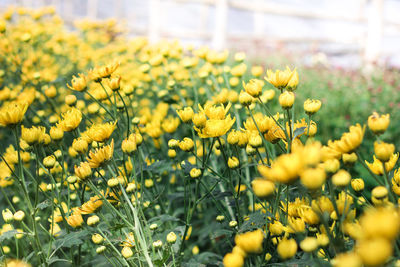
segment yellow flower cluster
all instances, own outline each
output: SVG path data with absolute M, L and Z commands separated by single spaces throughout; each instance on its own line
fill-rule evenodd
M 215 51 L 207 47 L 185 47 L 177 41 L 150 43 L 144 38 L 128 38 L 114 20 L 102 22 L 81 21 L 75 24 L 76 31 L 67 31 L 52 8 L 37 10 L 10 7 L 0 18 L 0 52 L 5 57 L 0 57 L 0 135 L 3 142 L 0 164 L 0 181 L 2 214 L 0 251 L 7 266 L 30 266 L 13 258 L 28 259 L 33 266 L 46 266 L 58 259 L 81 266 L 91 262 L 109 260 L 113 265 L 174 266 L 214 263 L 230 267 L 285 264 L 288 259 L 294 262 L 301 257 L 310 267 L 327 260 L 334 266 L 378 266 L 394 264 L 394 259 L 398 257 L 400 174 L 395 144 L 385 142 L 385 134 L 390 124 L 390 116 L 373 113 L 364 123 L 352 125 L 339 139 L 319 142 L 317 119 L 324 102 L 310 98 L 301 103 L 302 113 L 297 107 L 301 98 L 301 69 L 264 70 L 263 66 L 248 66 L 244 52 L 232 55 L 227 51 Z M 220 261 L 209 256 L 215 251 L 227 252 Z M 364 157 L 365 151 L 371 152 L 371 157 Z

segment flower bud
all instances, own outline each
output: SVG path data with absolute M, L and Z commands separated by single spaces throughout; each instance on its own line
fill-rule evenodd
M 100 220 L 100 219 L 97 215 L 94 215 L 90 216 L 87 220 L 87 225 L 92 226 L 96 225 Z
M 168 147 L 172 149 L 173 148 L 177 148 L 179 145 L 179 141 L 175 139 L 170 139 L 168 142 Z
M 236 157 L 229 157 L 228 162 L 228 167 L 232 169 L 234 169 L 238 167 L 240 163 L 238 158 Z
M 88 149 L 88 145 L 87 141 L 82 138 L 77 138 L 79 139 L 74 139 L 73 143 L 72 144 L 72 148 L 77 152 L 80 154 L 84 154 Z
M 132 138 L 127 138 L 122 141 L 121 148 L 123 152 L 129 155 L 130 154 L 131 154 L 137 150 L 137 145 L 134 139 Z
M 223 215 L 219 215 L 216 217 L 216 221 L 221 222 L 225 220 L 225 216 Z
M 250 156 L 255 154 L 255 153 L 258 151 L 249 144 L 247 144 L 246 149 L 246 154 Z
M 123 250 L 122 248 L 121 253 L 124 258 L 129 258 L 133 256 L 133 250 L 132 252 L 131 248 L 126 246 L 127 247 L 123 247 Z
M 69 106 L 74 106 L 76 103 L 77 99 L 75 95 L 67 95 L 65 98 L 65 103 Z
M 301 181 L 303 185 L 307 188 L 312 190 L 319 189 L 324 183 L 326 179 L 326 174 L 324 169 L 320 168 L 309 168 L 307 169 L 301 173 L 300 178 Z
M 171 244 L 174 244 L 176 242 L 177 238 L 176 234 L 173 232 L 171 232 L 167 235 L 166 240 L 167 242 Z
M 43 160 L 43 164 L 46 168 L 50 169 L 53 168 L 56 162 L 56 157 L 53 155 L 52 155 L 45 157 Z
M 196 113 L 195 115 L 194 113 L 192 120 L 194 125 L 198 128 L 204 128 L 206 124 L 207 119 L 205 114 L 203 113 Z
M 293 239 L 283 239 L 283 240 L 279 242 L 277 249 L 278 255 L 279 253 L 280 258 L 284 259 L 288 259 L 293 257 L 296 254 L 298 246 L 297 245 L 296 241 Z
M 152 246 L 156 249 L 158 249 L 162 247 L 163 245 L 162 241 L 160 240 L 156 240 L 158 241 L 153 242 Z
M 59 127 L 51 127 L 50 130 L 50 135 L 51 139 L 55 140 L 56 141 L 60 140 L 62 139 L 64 135 L 64 131 Z
M 13 219 L 13 213 L 8 209 L 4 209 L 2 212 L 2 216 L 5 223 L 9 223 L 13 221 L 14 217 Z
M 282 108 L 286 109 L 290 109 L 293 105 L 295 100 L 295 97 L 293 92 L 285 91 L 279 97 L 279 104 L 280 104 Z
M 300 247 L 303 251 L 307 252 L 311 252 L 317 249 L 318 247 L 318 243 L 317 238 L 313 237 L 306 237 L 305 239 L 300 242 Z
M 156 230 L 158 227 L 159 226 L 155 223 L 154 223 L 149 226 L 150 230 Z
M 194 144 L 193 140 L 187 137 L 186 137 L 181 141 L 179 143 L 179 148 L 183 151 L 184 151 L 188 152 L 192 150 L 194 146 Z
M 335 159 L 330 159 L 326 161 L 325 161 L 323 165 L 325 169 L 326 172 L 330 173 L 334 173 L 340 168 L 340 164 L 339 160 Z
M 352 179 L 351 182 L 351 187 L 352 187 L 354 191 L 359 192 L 364 190 L 364 183 L 363 179 L 359 178 L 355 178 L 357 179 Z
M 107 183 L 107 184 L 110 188 L 118 186 L 120 183 L 119 179 L 117 178 L 112 178 L 108 180 Z
M 21 210 L 20 210 L 16 212 L 15 212 L 13 216 L 14 220 L 17 221 L 22 221 L 25 217 L 25 212 Z
M 250 145 L 255 148 L 257 148 L 261 146 L 262 146 L 262 138 L 258 133 L 256 134 L 252 134 L 249 139 L 248 141 L 249 145 Z
M 104 246 L 100 246 L 96 249 L 96 253 L 99 254 L 103 253 L 106 249 L 106 246 L 102 245 Z
M 239 100 L 240 104 L 241 104 L 246 107 L 250 105 L 252 103 L 253 99 L 253 97 L 251 95 L 244 91 L 241 91 L 239 95 Z
M 351 165 L 352 165 L 357 161 L 358 157 L 357 157 L 356 153 L 352 152 L 354 153 L 347 154 L 349 153 L 344 153 L 342 156 L 342 160 L 344 164 Z
M 173 149 L 169 149 L 168 152 L 168 157 L 173 158 L 175 158 L 177 154 L 176 152 L 177 151 Z
M 97 234 L 93 234 L 92 237 L 92 242 L 95 244 L 101 244 L 104 240 L 104 239 L 100 234 L 96 233 Z
M 321 102 L 320 100 L 308 99 L 304 102 L 304 109 L 306 113 L 306 114 L 310 115 L 314 114 L 319 111 L 319 110 L 321 107 Z
M 348 185 L 350 183 L 351 177 L 351 176 L 347 171 L 343 170 L 339 170 L 337 173 L 332 176 L 332 183 L 337 186 L 339 187 L 343 187 Z
M 389 161 L 393 153 L 394 155 L 395 147 L 393 144 L 391 144 L 383 142 L 374 142 L 374 152 L 377 158 L 378 159 L 383 162 L 385 162 Z
M 261 80 L 256 79 L 252 79 L 248 82 L 250 83 L 245 84 L 243 81 L 243 86 L 248 94 L 255 98 L 259 97 L 262 93 L 262 88 L 264 84 L 265 83 Z
M 368 117 L 368 126 L 371 131 L 376 134 L 379 135 L 385 132 L 388 127 L 390 123 L 390 116 L 389 114 L 383 115 L 379 115 L 379 114 L 375 112 L 374 111 L 372 115 Z
M 371 192 L 371 198 L 372 202 L 376 205 L 384 204 L 387 201 L 388 197 L 388 190 L 386 187 L 382 186 L 376 186 Z
M 79 166 L 74 166 L 75 175 L 81 180 L 84 180 L 91 176 L 92 172 L 90 165 L 88 162 L 81 162 Z
M 197 168 L 194 168 L 190 170 L 190 177 L 193 178 L 197 178 L 201 176 L 202 172 L 201 170 Z
M 258 179 L 253 180 L 251 184 L 255 195 L 258 197 L 263 198 L 265 198 L 271 195 L 275 190 L 275 185 L 272 181 L 261 178 L 256 178 Z
M 229 227 L 233 228 L 237 226 L 237 221 L 232 220 L 232 221 L 229 222 Z
M 192 120 L 193 115 L 194 117 L 194 112 L 192 108 L 190 107 L 186 107 L 182 110 L 177 110 L 178 115 L 184 123 L 190 123 Z
M 109 79 L 109 86 L 112 91 L 118 91 L 120 89 L 120 85 L 121 77 L 117 76 L 119 77 L 114 77 Z

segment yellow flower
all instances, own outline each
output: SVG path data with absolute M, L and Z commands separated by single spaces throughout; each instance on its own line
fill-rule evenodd
M 378 208 L 370 208 L 366 210 L 363 214 L 360 219 L 360 224 L 362 228 L 362 239 L 369 239 L 379 237 L 385 238 L 389 240 L 394 240 L 398 236 L 400 229 L 400 224 L 399 215 L 398 211 L 394 208 L 388 207 L 382 207 Z
M 331 262 L 333 266 L 334 267 L 362 267 L 362 262 L 360 257 L 357 253 L 351 252 L 347 253 L 345 253 L 337 254 L 336 256 Z
M 242 255 L 237 253 L 228 253 L 224 256 L 223 261 L 223 263 L 224 267 L 242 267 L 244 264 L 244 259 Z
M 179 143 L 179 147 L 182 151 L 186 151 L 187 152 L 192 150 L 194 146 L 194 144 L 193 140 L 187 137 L 186 137 L 181 141 Z
M 344 133 L 340 139 L 336 141 L 332 142 L 328 142 L 328 146 L 341 153 L 348 153 L 354 151 L 362 143 L 364 134 L 365 132 L 365 124 L 363 127 L 359 124 L 354 125 L 356 126 L 350 126 L 349 131 L 349 132 Z
M 230 102 L 225 108 L 222 104 L 218 106 L 208 102 L 203 106 L 205 107 L 201 107 L 201 105 L 198 105 L 199 108 L 201 112 L 204 112 L 208 119 L 221 120 L 223 120 L 228 112 L 232 104 Z
M 318 112 L 321 107 L 321 101 L 319 100 L 311 99 L 307 99 L 304 103 L 304 108 L 305 112 L 309 115 L 311 115 L 317 112 Z
M 55 140 L 57 141 L 62 139 L 64 135 L 64 131 L 59 127 L 56 127 L 54 126 L 50 128 L 50 133 L 49 131 L 51 139 Z
M 313 237 L 307 237 L 300 242 L 300 247 L 303 251 L 307 252 L 311 252 L 317 249 L 318 247 L 318 243 L 317 238 Z
M 162 122 L 161 126 L 163 130 L 167 133 L 171 133 L 170 134 L 175 132 L 180 124 L 180 122 L 179 118 L 175 118 L 169 117 Z
M 282 89 L 286 87 L 294 74 L 298 72 L 295 70 L 294 72 L 292 71 L 287 67 L 284 71 L 280 70 L 276 70 L 275 72 L 269 69 L 267 71 L 267 75 L 264 79 L 274 86 L 275 87 L 279 89 Z M 292 82 L 292 86 L 296 85 L 297 87 L 296 81 L 296 77 Z M 297 78 L 297 83 L 298 81 L 298 76 Z
M 292 75 L 287 85 L 287 89 L 291 91 L 294 91 L 296 89 L 299 82 L 299 77 L 298 73 L 296 69 L 294 69 L 294 72 L 293 70 Z M 287 70 L 290 71 L 290 70 L 287 66 Z
M 255 79 L 251 79 L 247 84 L 243 82 L 243 86 L 248 94 L 255 98 L 259 97 L 262 93 L 262 88 L 264 84 L 265 83 L 261 80 Z
M 377 159 L 374 154 L 373 159 L 375 160 L 371 163 L 365 161 L 366 164 L 373 173 L 377 175 L 383 175 L 384 173 L 382 162 L 378 159 Z M 391 155 L 389 161 L 387 162 L 385 162 L 385 168 L 387 172 L 390 172 L 394 167 L 399 157 L 399 153 L 397 153 Z
M 279 182 L 289 184 L 295 181 L 298 177 L 303 168 L 303 164 L 302 159 L 300 155 L 296 153 L 290 154 L 284 154 L 280 156 L 272 163 L 271 168 L 263 165 L 258 165 L 258 170 L 263 177 L 270 180 Z
M 137 145 L 135 139 L 135 137 L 132 133 L 130 136 L 122 141 L 121 148 L 124 153 L 130 154 L 136 151 L 137 149 Z
M 30 145 L 36 144 L 39 143 L 44 143 L 45 133 L 46 129 L 45 128 L 41 126 L 37 127 L 33 126 L 32 128 L 25 128 L 23 125 L 21 128 L 21 138 L 25 141 Z
M 89 165 L 92 169 L 100 167 L 104 162 L 108 161 L 112 158 L 114 150 L 114 140 L 112 140 L 110 144 L 99 149 L 96 149 L 94 152 L 92 151 L 89 152 L 88 163 L 89 161 Z
M 244 252 L 249 253 L 261 253 L 262 251 L 262 245 L 264 237 L 264 233 L 261 229 L 257 229 L 257 230 L 236 235 L 235 240 L 235 244 L 241 248 Z
M 250 105 L 252 103 L 253 99 L 253 97 L 251 95 L 244 91 L 241 91 L 239 95 L 239 100 L 240 104 L 241 104 L 246 107 Z
M 32 266 L 28 263 L 21 260 L 15 259 L 7 259 L 4 266 L 11 267 L 30 267 Z M 0 263 L 2 264 L 4 263 Z M 0 265 L 2 266 L 4 265 Z
M 82 215 L 77 211 L 79 210 L 74 210 L 70 216 L 68 216 L 66 220 L 67 220 L 68 225 L 69 225 L 74 228 L 77 228 L 82 226 L 84 222 Z
M 359 192 L 364 190 L 364 180 L 360 178 L 355 178 L 357 179 L 352 179 L 351 182 L 351 187 L 352 187 L 354 191 Z
M 120 89 L 120 85 L 121 77 L 119 76 L 111 78 L 108 81 L 108 85 L 111 90 L 114 91 L 118 91 Z
M 391 242 L 389 240 L 380 237 L 367 240 L 363 240 L 361 243 L 357 245 L 356 250 L 357 254 L 361 257 L 363 264 L 367 266 L 382 266 L 389 258 L 392 255 L 393 249 Z
M 190 123 L 192 120 L 194 113 L 193 109 L 190 107 L 186 107 L 182 110 L 177 110 L 178 115 L 184 123 Z
M 379 114 L 375 112 L 374 111 L 372 115 L 368 117 L 368 126 L 372 132 L 373 132 L 378 135 L 384 133 L 388 127 L 390 123 L 390 116 L 389 114 L 383 115 L 379 115 Z
M 350 183 L 351 179 L 351 176 L 347 171 L 343 170 L 339 170 L 337 173 L 332 176 L 332 183 L 337 186 L 342 187 L 346 186 Z
M 393 144 L 389 144 L 384 142 L 374 142 L 374 152 L 378 160 L 385 162 L 389 161 L 391 157 L 395 150 L 395 146 Z
M 194 125 L 198 128 L 203 128 L 205 126 L 207 119 L 206 115 L 203 113 L 196 113 L 195 115 L 194 113 L 192 120 Z
M 79 125 L 82 119 L 82 115 L 81 111 L 75 108 L 72 108 L 66 112 L 62 114 L 62 119 L 57 125 L 57 127 L 61 128 L 63 131 L 68 132 L 75 130 Z
M 109 139 L 111 135 L 116 127 L 116 121 L 113 123 L 111 122 L 99 124 L 94 124 L 88 129 L 87 134 L 91 140 L 98 142 L 103 142 Z
M 271 181 L 265 179 L 259 178 L 254 180 L 253 180 L 251 184 L 255 195 L 261 198 L 263 198 L 267 197 L 273 193 L 274 193 L 275 189 L 275 184 Z
M 74 166 L 75 175 L 81 180 L 84 180 L 91 176 L 92 172 L 90 165 L 88 162 L 81 162 L 79 166 Z
M 279 255 L 282 259 L 287 259 L 291 258 L 296 254 L 298 246 L 297 245 L 296 241 L 293 239 L 284 239 L 278 243 L 277 251 Z
M 78 74 L 78 77 L 74 76 L 73 75 L 73 79 L 71 81 L 71 87 L 68 83 L 67 86 L 67 87 L 71 89 L 71 90 L 80 91 L 80 92 L 85 90 L 87 87 L 87 81 L 86 77 L 82 74 Z
M 91 197 L 89 201 L 85 202 L 79 209 L 80 213 L 83 214 L 91 214 L 95 212 L 103 205 L 103 201 L 101 200 L 99 196 L 93 196 L 95 197 Z
M 312 190 L 319 189 L 324 183 L 326 179 L 326 174 L 324 169 L 320 168 L 309 168 L 307 169 L 301 173 L 300 178 L 301 181 L 303 185 L 307 188 Z
M 225 135 L 231 128 L 235 122 L 235 118 L 232 119 L 229 114 L 225 119 L 211 119 L 207 120 L 205 125 L 203 129 L 199 129 L 195 127 L 195 129 L 200 137 L 202 138 L 219 137 Z
M 28 104 L 19 102 L 11 102 L 13 103 L 5 104 L 3 105 L 0 110 L 0 126 L 12 126 L 17 124 L 21 122 L 27 110 L 28 106 Z
M 294 93 L 289 91 L 284 91 L 279 97 L 279 103 L 283 109 L 289 109 L 293 106 L 295 99 Z

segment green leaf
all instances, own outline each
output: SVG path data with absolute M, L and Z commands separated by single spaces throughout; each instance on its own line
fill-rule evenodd
M 46 200 L 42 202 L 37 205 L 36 208 L 42 210 L 50 206 L 51 206 L 51 202 L 50 200 Z
M 293 139 L 293 140 L 298 136 L 304 133 L 306 128 L 307 127 L 301 127 L 299 128 L 298 128 L 294 131 L 293 136 L 294 134 Z
M 154 217 L 149 220 L 150 223 L 157 221 L 163 222 L 172 221 L 181 221 L 181 220 L 177 218 L 167 214 L 165 214 L 158 216 Z
M 75 245 L 79 245 L 83 243 L 83 240 L 85 240 L 88 234 L 89 234 L 87 230 L 83 230 L 81 231 L 70 233 L 66 235 L 62 238 L 61 239 L 57 239 L 55 243 L 56 248 L 58 249 L 62 247 L 70 248 Z
M 250 214 L 249 219 L 244 223 L 242 225 L 239 230 L 240 234 L 242 232 L 244 232 L 261 228 L 266 225 L 266 214 L 264 214 L 260 212 L 257 212 Z
M 11 230 L 9 231 L 8 231 L 4 233 L 0 236 L 0 242 L 1 244 L 4 240 L 9 239 L 14 237 L 18 232 L 17 230 Z

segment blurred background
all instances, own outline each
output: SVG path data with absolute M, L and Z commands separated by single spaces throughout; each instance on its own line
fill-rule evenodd
M 74 20 L 86 18 L 101 20 L 115 18 L 133 35 L 148 36 L 151 41 L 162 39 L 178 39 L 187 44 L 211 46 L 216 49 L 232 49 L 236 51 L 245 51 L 250 56 L 257 57 L 261 55 L 278 54 L 300 60 L 302 64 L 309 65 L 320 63 L 335 67 L 356 68 L 375 65 L 400 68 L 400 0 L 234 0 L 0 0 L 0 10 L 12 6 L 38 7 L 49 5 L 55 6 L 59 14 L 71 25 Z

